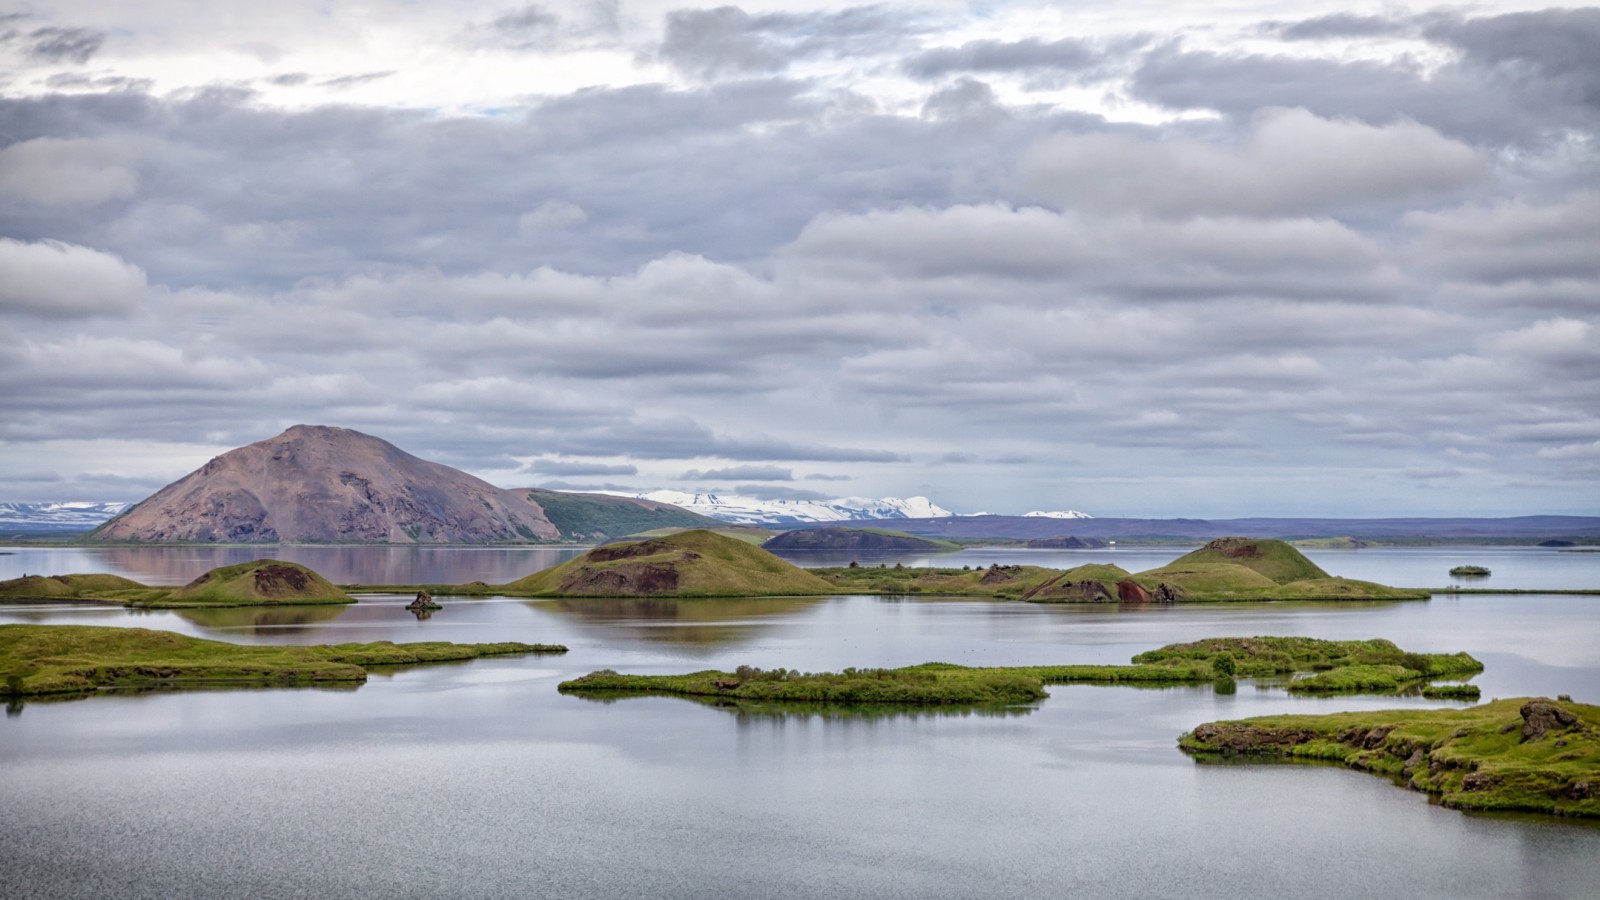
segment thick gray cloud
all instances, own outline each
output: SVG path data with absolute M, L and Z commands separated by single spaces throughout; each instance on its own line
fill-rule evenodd
M 1232 116 L 1247 116 L 1262 108 L 1299 106 L 1326 117 L 1352 116 L 1381 125 L 1404 115 L 1451 135 L 1485 143 L 1525 145 L 1565 140 L 1570 128 L 1592 133 L 1600 100 L 1600 67 L 1594 49 L 1600 38 L 1600 9 L 1549 9 L 1544 11 L 1468 18 L 1448 13 L 1388 20 L 1345 16 L 1317 18 L 1286 27 L 1281 33 L 1290 38 L 1360 37 L 1352 32 L 1363 29 L 1383 35 L 1413 35 L 1458 54 L 1454 60 L 1431 69 L 1406 56 L 1385 61 L 1185 49 L 1180 42 L 1169 43 L 1148 55 L 1129 83 L 1135 96 L 1173 108 L 1217 110 Z
M 793 469 L 777 466 L 745 465 L 705 470 L 694 469 L 685 472 L 680 476 L 681 480 L 695 481 L 700 480 L 721 480 L 780 481 L 794 481 Z
M 1018 41 L 981 40 L 968 42 L 958 47 L 943 47 L 924 51 L 908 58 L 904 64 L 905 70 L 915 78 L 932 79 L 956 73 L 1030 72 L 1041 70 L 1080 72 L 1098 65 L 1103 59 L 1101 52 L 1085 40 L 1073 38 L 1064 38 L 1053 41 L 1030 38 Z
M 0 431 L 1 499 L 134 499 L 221 451 L 305 421 L 350 426 L 507 485 L 535 482 L 642 490 L 684 482 L 773 497 L 813 496 L 791 483 L 844 481 L 865 496 L 925 494 L 959 511 L 1078 508 L 1105 515 L 1348 514 L 1594 511 L 1600 208 L 1585 32 L 1593 10 L 1482 16 L 1344 13 L 1286 25 L 1280 9 L 1197 28 L 1143 20 L 1121 30 L 1055 27 L 1002 3 L 979 29 L 963 10 L 881 7 L 836 11 L 583 7 L 554 3 L 427 19 L 437 52 L 465 65 L 583 70 L 584 88 L 522 82 L 524 94 L 449 107 L 375 99 L 421 90 L 429 56 L 302 55 L 288 32 L 261 38 L 258 69 L 210 82 L 178 82 L 138 18 L 14 23 L 112 33 L 86 67 L 31 58 L 16 40 L 0 48 L 17 66 L 0 102 Z M 159 35 L 203 59 L 207 32 Z M 396 35 L 426 4 L 391 6 Z
M 43 27 L 31 31 L 27 37 L 29 55 L 37 59 L 53 62 L 67 62 L 84 64 L 100 50 L 105 40 L 105 34 L 90 29 L 82 28 Z

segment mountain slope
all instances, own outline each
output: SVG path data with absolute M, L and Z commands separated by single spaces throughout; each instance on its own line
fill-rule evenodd
M 420 542 L 465 543 L 559 539 L 559 531 L 535 503 L 453 468 L 419 459 L 378 438 L 337 427 L 296 425 L 278 436 L 223 454 L 97 529 L 90 538 L 103 541 L 174 542 Z

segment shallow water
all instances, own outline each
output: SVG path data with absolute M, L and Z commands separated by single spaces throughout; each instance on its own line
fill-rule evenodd
M 46 546 L 0 547 L 0 581 L 26 574 L 112 573 L 153 585 L 182 585 L 212 568 L 244 562 L 265 556 L 307 565 L 337 584 L 507 583 L 574 557 L 585 547 L 492 547 L 264 545 L 219 547 L 76 547 Z M 1445 588 L 1453 584 L 1474 588 L 1545 590 L 1600 588 L 1600 554 L 1533 547 L 1479 547 L 1475 546 L 1305 551 L 1310 558 L 1333 575 L 1405 587 Z M 797 551 L 780 554 L 801 566 L 827 566 L 848 564 L 958 567 L 1023 564 L 1065 569 L 1086 563 L 1114 563 L 1131 572 L 1162 566 L 1194 548 L 1117 546 L 1094 550 L 1048 550 L 1013 547 L 977 547 L 946 553 L 855 554 L 830 551 Z M 1493 572 L 1488 578 L 1452 578 L 1449 569 L 1464 564 L 1483 565 Z
M 1588 897 L 1600 879 L 1600 827 L 1537 818 L 1461 815 L 1372 776 L 1318 765 L 1201 766 L 1175 749 L 1176 735 L 1205 720 L 1282 712 L 1449 705 L 1415 698 L 1300 698 L 1244 681 L 1232 696 L 1208 688 L 1051 687 L 1049 700 L 1002 714 L 851 716 L 745 714 L 667 697 L 594 702 L 556 693 L 559 680 L 599 668 L 664 673 L 746 664 L 815 670 L 942 660 L 972 664 L 1120 661 L 1162 643 L 1226 634 L 1302 634 L 1328 638 L 1388 637 L 1410 650 L 1472 652 L 1489 666 L 1476 680 L 1487 698 L 1562 693 L 1600 701 L 1600 596 L 1459 596 L 1392 604 L 1252 604 L 1130 608 L 858 597 L 718 601 L 550 601 L 444 599 L 444 610 L 419 622 L 392 596 L 285 619 L 286 610 L 139 612 L 78 606 L 0 606 L 0 620 L 143 626 L 245 643 L 510 639 L 567 643 L 569 654 L 393 670 L 354 690 L 276 689 L 154 693 L 22 706 L 0 723 L 0 865 L 7 897 L 266 897 L 381 896 L 920 897 L 1155 896 L 1318 897 L 1390 894 L 1430 897 Z

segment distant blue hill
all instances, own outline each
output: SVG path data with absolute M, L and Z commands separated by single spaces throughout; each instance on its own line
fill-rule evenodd
M 1516 541 L 1569 540 L 1579 543 L 1600 543 L 1600 517 L 1543 515 L 1496 518 L 1380 518 L 1368 519 L 1290 518 L 1177 519 L 1107 518 L 1063 520 L 1032 517 L 983 515 L 919 519 L 899 519 L 883 523 L 901 531 L 923 536 L 956 539 L 998 538 L 1028 540 L 1068 534 L 1086 538 L 1166 541 L 1202 541 L 1225 535 L 1291 540 L 1346 537 L 1378 541 Z M 863 527 L 872 523 L 861 521 L 850 524 Z

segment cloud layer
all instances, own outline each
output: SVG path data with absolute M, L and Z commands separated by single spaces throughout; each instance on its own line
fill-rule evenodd
M 1148 18 L 1115 3 L 1076 10 L 1004 2 L 979 19 L 944 4 L 893 3 L 818 12 L 806 5 L 498 4 L 463 22 L 442 5 L 388 4 L 367 24 L 323 22 L 319 4 L 287 2 L 271 17 L 206 24 L 155 4 L 87 10 L 66 6 L 0 21 L 0 235 L 0 499 L 138 499 L 210 454 L 304 421 L 356 427 L 501 483 L 733 489 L 782 496 L 925 494 L 956 510 L 1076 508 L 1103 515 L 1594 513 L 1600 390 L 1600 171 L 1597 167 L 1600 9 L 1508 7 L 1494 13 L 1320 4 L 1312 17 L 1270 3 Z

